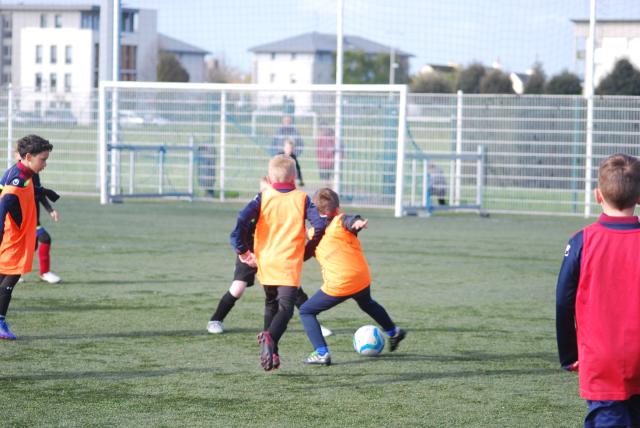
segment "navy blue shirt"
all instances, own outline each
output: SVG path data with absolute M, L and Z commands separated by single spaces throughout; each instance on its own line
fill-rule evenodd
M 250 245 L 250 234 L 255 230 L 255 226 L 260 216 L 261 200 L 261 192 L 254 199 L 250 201 L 244 209 L 238 214 L 236 226 L 230 236 L 230 241 L 231 245 L 238 254 L 242 254 L 252 249 Z M 309 220 L 314 230 L 313 238 L 306 244 L 305 251 L 305 259 L 309 258 L 315 251 L 315 248 L 323 234 L 326 227 L 326 219 L 320 216 L 315 206 L 308 196 L 306 196 L 305 203 L 305 219 Z M 285 185 L 280 183 L 276 183 L 272 186 L 279 192 L 286 193 L 296 188 L 292 185 Z
M 556 290 L 556 328 L 558 349 L 561 366 L 565 369 L 578 360 L 577 335 L 575 321 L 575 305 L 580 273 L 583 239 L 583 231 L 578 231 L 569 241 L 565 249 L 564 258 L 559 274 Z M 640 224 L 637 217 L 612 217 L 602 213 L 597 222 L 610 229 L 623 230 L 640 229 Z
M 10 215 L 16 225 L 19 226 L 22 224 L 22 213 L 18 197 L 12 194 L 4 194 L 0 200 L 0 244 L 4 234 L 4 226 L 7 215 Z M 19 162 L 6 171 L 0 181 L 0 187 L 9 186 L 24 187 L 32 176 L 32 171 Z

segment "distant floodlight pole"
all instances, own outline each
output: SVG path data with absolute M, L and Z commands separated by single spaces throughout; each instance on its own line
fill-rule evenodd
M 337 89 L 336 94 L 335 115 L 334 148 L 334 191 L 340 195 L 341 175 L 342 133 L 342 93 L 340 88 L 343 83 L 343 0 L 337 0 L 337 26 L 336 37 L 337 41 L 336 50 L 336 68 L 335 72 Z
M 586 145 L 585 150 L 585 193 L 584 198 L 585 202 L 584 213 L 585 218 L 591 215 L 592 174 L 593 161 L 592 157 L 593 153 L 593 140 L 594 102 L 593 98 L 594 92 L 594 62 L 595 42 L 596 4 L 596 0 L 590 0 L 590 10 L 589 35 L 586 53 L 586 62 L 584 95 L 587 101 Z

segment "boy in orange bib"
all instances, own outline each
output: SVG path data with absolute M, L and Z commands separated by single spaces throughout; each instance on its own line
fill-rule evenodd
M 261 364 L 264 370 L 268 371 L 280 366 L 278 343 L 284 333 L 293 314 L 293 308 L 298 292 L 303 261 L 306 254 L 312 254 L 324 231 L 325 221 L 319 214 L 315 206 L 306 194 L 295 187 L 296 171 L 294 160 L 287 155 L 277 155 L 269 162 L 268 175 L 271 186 L 260 193 L 239 213 L 236 227 L 231 236 L 231 242 L 241 262 L 257 268 L 257 276 L 265 291 L 265 330 L 258 334 Z M 305 244 L 305 220 L 309 220 L 316 233 L 309 242 Z M 249 237 L 250 225 L 255 220 L 254 252 L 250 252 Z
M 17 149 L 20 156 L 20 161 L 10 168 L 0 196 L 0 328 L 0 339 L 15 340 L 16 336 L 11 331 L 5 319 L 14 287 L 23 273 L 31 272 L 36 238 L 37 217 L 32 176 L 43 170 L 53 146 L 46 140 L 36 135 L 29 135 L 17 141 Z
M 369 268 L 357 236 L 358 232 L 367 226 L 367 220 L 357 216 L 349 216 L 339 212 L 339 196 L 332 190 L 324 187 L 315 194 L 314 201 L 320 214 L 327 217 L 327 226 L 323 236 L 315 251 L 315 255 L 321 267 L 324 282 L 321 288 L 304 304 L 300 307 L 300 317 L 305 330 L 315 350 L 310 354 L 305 363 L 315 365 L 331 365 L 331 358 L 327 345 L 321 333 L 317 315 L 349 299 L 354 299 L 360 308 L 374 319 L 385 331 L 389 337 L 391 351 L 395 351 L 406 335 L 405 330 L 398 328 L 381 305 L 371 298 L 370 286 L 371 278 Z

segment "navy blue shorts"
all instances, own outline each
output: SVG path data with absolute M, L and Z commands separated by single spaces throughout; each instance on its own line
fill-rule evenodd
M 627 400 L 621 401 L 597 401 L 587 400 L 587 403 L 589 411 L 585 419 L 584 427 L 587 428 L 640 427 L 640 395 L 634 395 Z
M 242 281 L 247 283 L 247 287 L 254 285 L 257 268 L 251 267 L 245 263 L 241 262 L 238 256 L 236 256 L 236 262 L 233 281 L 234 280 Z

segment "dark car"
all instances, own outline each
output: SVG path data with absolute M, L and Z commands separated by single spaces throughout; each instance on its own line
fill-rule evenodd
M 66 124 L 77 125 L 77 120 L 75 116 L 68 110 L 46 110 L 43 116 L 43 121 L 46 123 L 57 123 Z
M 40 115 L 33 111 L 17 111 L 13 113 L 13 117 L 12 119 L 14 123 L 19 124 L 27 124 L 31 125 L 36 123 L 40 123 L 42 119 Z

